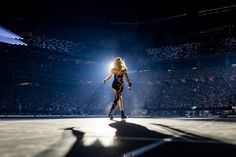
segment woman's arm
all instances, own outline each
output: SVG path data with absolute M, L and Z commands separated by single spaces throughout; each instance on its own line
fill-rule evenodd
M 112 77 L 113 73 L 111 70 L 108 75 L 107 75 L 103 81 L 103 83 L 104 83 Z
M 131 83 L 129 78 L 128 75 L 127 68 L 124 72 L 126 80 L 128 84 L 128 88 L 131 89 L 132 83 Z

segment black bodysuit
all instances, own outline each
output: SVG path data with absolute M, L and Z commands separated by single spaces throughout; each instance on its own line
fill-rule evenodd
M 114 79 L 112 84 L 112 88 L 116 90 L 116 92 L 114 100 L 112 107 L 112 109 L 114 109 L 124 89 L 123 75 L 125 75 L 127 81 L 130 87 L 131 85 L 131 84 L 129 80 L 127 70 L 123 70 L 121 75 L 118 75 L 114 74 Z
M 116 92 L 120 92 L 118 91 L 122 92 L 124 88 L 123 75 L 124 74 L 120 75 L 115 75 L 114 73 L 114 79 L 112 84 L 112 88 L 116 90 Z

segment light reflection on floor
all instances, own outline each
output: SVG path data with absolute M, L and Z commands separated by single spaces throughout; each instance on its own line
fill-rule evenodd
M 110 127 L 109 124 L 113 121 L 109 121 L 108 119 L 97 119 L 92 122 L 85 123 L 81 129 L 79 130 L 85 133 L 85 134 L 82 139 L 84 146 L 89 146 L 94 144 L 97 140 L 105 147 L 111 146 L 115 143 L 113 143 L 115 137 L 116 131 L 116 129 Z
M 14 156 L 20 157 L 27 156 L 34 156 L 40 154 L 51 156 L 63 156 L 69 152 L 77 141 L 78 143 L 78 138 L 73 134 L 73 130 L 83 133 L 81 144 L 83 148 L 94 146 L 97 141 L 103 147 L 109 148 L 120 145 L 116 141 L 129 140 L 138 140 L 134 136 L 130 137 L 117 137 L 117 129 L 109 125 L 122 121 L 120 118 L 115 118 L 115 121 L 112 121 L 107 118 L 76 118 L 74 119 L 28 119 L 6 120 L 2 119 L 0 122 L 0 151 L 1 157 Z M 211 119 L 207 120 L 196 119 L 198 120 L 183 118 L 184 119 L 172 118 L 128 118 L 126 121 L 131 127 L 136 125 L 156 132 L 162 134 L 173 136 L 177 134 L 166 127 L 161 127 L 165 125 L 169 127 L 178 129 L 183 131 L 221 141 L 226 143 L 230 143 L 236 145 L 236 120 L 231 122 L 226 122 L 222 120 Z M 66 130 L 66 128 L 74 128 L 71 130 Z

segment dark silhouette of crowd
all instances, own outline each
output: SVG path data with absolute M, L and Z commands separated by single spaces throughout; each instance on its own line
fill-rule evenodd
M 63 40 L 53 39 L 42 36 L 35 36 L 29 33 L 25 35 L 33 48 L 13 49 L 8 50 L 10 47 L 4 47 L 0 52 L 0 68 L 2 72 L 0 75 L 0 114 L 47 115 L 102 115 L 107 114 L 107 110 L 110 106 L 114 96 L 110 88 L 110 84 L 103 85 L 101 81 L 108 71 L 104 69 L 105 64 L 100 60 L 93 60 L 97 57 L 94 53 L 92 59 L 85 55 L 86 47 L 83 42 L 79 43 Z M 228 110 L 235 106 L 236 86 L 236 73 L 235 62 L 236 39 L 233 37 L 225 37 L 207 44 L 201 41 L 178 44 L 172 44 L 155 48 L 146 47 L 145 49 L 140 49 L 134 53 L 130 52 L 123 55 L 128 66 L 128 71 L 133 84 L 133 90 L 124 92 L 124 103 L 128 114 L 132 114 L 137 109 L 147 111 L 146 113 L 152 115 L 172 115 L 176 112 L 186 114 L 186 111 L 199 110 Z M 219 55 L 217 63 L 213 57 Z M 64 55 L 53 52 L 60 52 L 66 54 Z M 205 65 L 205 62 L 213 64 Z M 103 72 L 99 71 L 103 68 Z M 33 49 L 36 47 L 40 49 Z
M 233 67 L 210 67 L 212 68 L 192 69 L 183 69 L 171 71 L 161 71 L 135 72 L 130 74 L 130 78 L 135 80 L 133 90 L 124 94 L 127 111 L 131 114 L 133 109 L 139 108 L 148 111 L 148 113 L 154 115 L 167 110 L 191 110 L 194 106 L 202 110 L 207 110 L 216 109 L 221 110 L 228 109 L 235 104 L 236 84 L 236 69 Z M 87 115 L 89 114 L 102 115 L 106 114 L 106 110 L 113 99 L 112 91 L 107 91 L 109 85 L 105 86 L 100 83 L 99 81 L 91 79 L 90 81 L 84 81 L 69 83 L 63 82 L 39 82 L 25 83 L 17 84 L 12 90 L 10 87 L 11 82 L 1 84 L 2 90 L 1 95 L 0 108 L 1 114 L 44 114 L 49 115 L 53 114 L 58 115 Z M 141 79 L 138 78 L 142 75 Z

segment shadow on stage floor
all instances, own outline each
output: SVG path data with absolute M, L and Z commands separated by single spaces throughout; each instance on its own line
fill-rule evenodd
M 149 130 L 145 127 L 133 123 L 129 123 L 124 121 L 114 121 L 114 123 L 109 124 L 109 126 L 116 129 L 116 139 L 114 139 L 114 145 L 116 146 L 107 147 L 103 147 L 99 141 L 97 141 L 91 146 L 87 147 L 83 146 L 82 139 L 84 133 L 72 129 L 72 131 L 73 135 L 77 137 L 77 140 L 67 155 L 67 157 L 77 156 L 79 155 L 85 157 L 90 157 L 99 156 L 103 157 L 108 156 L 106 157 L 115 156 L 120 156 L 125 153 L 141 147 L 152 143 L 155 142 L 153 139 L 157 139 L 155 140 L 166 138 L 171 136 L 167 135 L 153 131 Z
M 170 142 L 166 143 L 159 147 L 143 154 L 143 156 L 153 157 L 157 155 L 160 156 L 177 156 L 186 157 L 184 156 L 204 157 L 215 156 L 213 157 L 231 156 L 236 150 L 236 146 L 231 144 L 225 143 L 218 140 L 212 139 L 207 137 L 201 136 L 175 128 L 166 125 L 160 124 L 152 124 L 161 127 L 166 130 L 172 133 L 174 137 L 172 142 Z
M 166 157 L 178 156 L 185 157 L 193 156 L 195 157 L 199 156 L 208 157 L 212 156 L 216 157 L 223 156 L 229 156 L 236 152 L 236 146 L 224 143 L 216 140 L 191 133 L 178 129 L 166 125 L 153 123 L 152 125 L 160 127 L 168 132 L 171 132 L 171 134 L 164 134 L 157 131 L 152 131 L 141 125 L 136 124 L 123 121 L 115 121 L 108 125 L 116 130 L 116 134 L 113 141 L 113 145 L 107 147 L 103 146 L 99 140 L 96 140 L 92 145 L 86 146 L 83 143 L 83 138 L 86 132 L 82 132 L 72 127 L 64 129 L 66 131 L 71 131 L 74 137 L 76 137 L 76 141 L 65 156 L 68 157 L 80 156 L 85 157 L 117 157 L 123 156 L 129 152 L 143 152 L 138 156 L 145 157 L 157 157 L 155 156 Z M 148 150 L 149 151 L 140 151 L 144 148 L 157 142 L 161 143 L 158 146 Z M 166 141 L 162 139 L 169 139 L 169 141 L 165 142 Z M 39 156 L 44 156 L 43 152 Z

